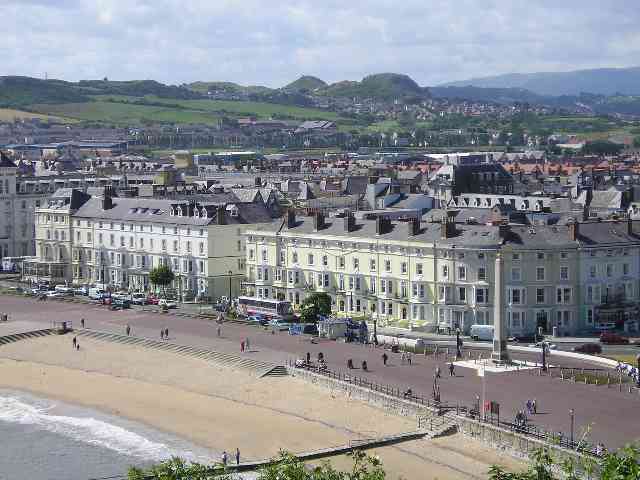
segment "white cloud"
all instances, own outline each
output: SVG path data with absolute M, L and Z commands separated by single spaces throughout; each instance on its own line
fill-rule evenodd
M 637 36 L 640 11 L 621 2 L 605 7 L 597 0 L 515 0 L 508 2 L 496 0 L 402 0 L 325 0 L 320 2 L 308 0 L 152 0 L 0 0 L 4 28 L 0 45 L 0 73 L 55 77 L 73 80 L 107 76 L 113 79 L 154 78 L 171 84 L 199 80 L 228 80 L 248 84 L 282 85 L 303 74 L 314 74 L 328 81 L 359 78 L 370 73 L 390 71 L 409 74 L 422 85 L 506 72 L 553 71 L 606 66 L 629 66 L 640 63 L 640 43 Z

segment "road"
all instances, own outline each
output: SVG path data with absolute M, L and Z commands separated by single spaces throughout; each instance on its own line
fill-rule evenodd
M 433 373 L 437 365 L 441 367 L 443 374 L 440 387 L 442 401 L 473 406 L 482 389 L 481 381 L 475 370 L 458 367 L 455 377 L 447 377 L 445 358 L 415 356 L 412 366 L 401 365 L 399 354 L 391 354 L 387 367 L 381 363 L 382 348 L 324 340 L 312 345 L 308 336 L 292 336 L 285 332 L 276 333 L 248 325 L 229 323 L 223 325 L 221 338 L 217 338 L 217 325 L 210 320 L 135 310 L 111 311 L 102 306 L 52 301 L 40 302 L 30 297 L 0 296 L 0 311 L 10 313 L 10 323 L 0 327 L 1 333 L 17 321 L 32 322 L 34 329 L 49 326 L 52 321 L 71 320 L 75 326 L 79 326 L 81 318 L 85 318 L 87 328 L 123 333 L 126 325 L 130 325 L 134 335 L 160 339 L 160 329 L 169 328 L 170 340 L 176 343 L 196 345 L 224 352 L 239 353 L 241 341 L 249 338 L 252 350 L 246 354 L 261 360 L 281 363 L 303 357 L 309 352 L 314 359 L 322 351 L 331 370 L 346 372 L 347 360 L 351 358 L 358 367 L 364 359 L 368 362 L 369 372 L 358 370 L 349 372 L 374 382 L 403 390 L 409 387 L 416 393 L 427 397 L 431 396 Z M 604 386 L 577 384 L 521 371 L 512 373 L 486 374 L 486 399 L 500 402 L 502 419 L 511 420 L 517 410 L 524 409 L 525 400 L 536 398 L 539 413 L 531 418 L 533 423 L 548 430 L 569 433 L 570 425 L 569 409 L 575 410 L 575 439 L 580 438 L 584 430 L 588 429 L 590 443 L 602 442 L 611 449 L 640 438 L 640 422 L 629 420 L 636 418 L 640 403 L 640 396 Z M 555 358 L 552 352 L 550 360 L 552 364 L 574 367 L 586 366 L 578 361 Z M 528 360 L 539 360 L 537 355 L 527 355 Z

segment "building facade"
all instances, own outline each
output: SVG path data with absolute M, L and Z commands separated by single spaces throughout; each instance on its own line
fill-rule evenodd
M 237 295 L 245 269 L 242 231 L 249 226 L 255 228 L 270 224 L 271 218 L 262 201 L 242 203 L 232 194 L 208 196 L 207 201 L 165 200 L 114 197 L 111 189 L 107 187 L 103 196 L 94 198 L 75 189 L 60 189 L 50 199 L 46 206 L 36 211 L 36 258 L 24 263 L 23 273 L 28 280 L 79 285 L 104 284 L 113 290 L 148 291 L 155 287 L 149 281 L 149 271 L 162 264 L 169 265 L 176 275 L 171 289 L 183 299 L 216 299 L 222 296 Z
M 640 238 L 635 235 L 633 222 L 597 222 L 552 226 L 455 224 L 451 215 L 438 222 L 393 222 L 383 217 L 358 221 L 351 215 L 326 219 L 320 215 L 300 219 L 290 212 L 281 224 L 268 230 L 246 230 L 247 247 L 245 292 L 260 297 L 287 299 L 296 307 L 312 292 L 325 292 L 332 296 L 334 311 L 339 315 L 376 319 L 382 324 L 432 331 L 458 327 L 467 333 L 473 324 L 493 324 L 495 288 L 501 289 L 504 299 L 504 314 L 510 335 L 527 335 L 539 330 L 564 335 L 593 329 L 606 318 L 621 327 L 637 329 L 638 271 L 640 264 Z M 495 285 L 496 257 L 502 257 L 502 283 Z

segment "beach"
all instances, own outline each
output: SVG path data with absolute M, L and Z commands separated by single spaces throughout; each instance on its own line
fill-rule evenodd
M 373 407 L 291 377 L 259 377 L 251 371 L 231 369 L 198 359 L 183 357 L 167 352 L 80 338 L 80 350 L 72 349 L 71 335 L 43 337 L 0 346 L 0 388 L 16 390 L 91 408 L 138 422 L 187 440 L 215 452 L 241 450 L 242 460 L 259 459 L 275 456 L 281 449 L 298 452 L 347 443 L 351 440 L 416 430 L 415 419 L 391 415 Z M 391 478 L 483 478 L 491 464 L 497 463 L 512 469 L 522 468 L 520 462 L 459 435 L 434 440 L 420 440 L 370 451 L 381 457 Z M 338 466 L 347 466 L 346 457 L 331 460 Z

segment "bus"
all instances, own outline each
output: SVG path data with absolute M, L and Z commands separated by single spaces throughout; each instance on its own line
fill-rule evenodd
M 257 314 L 265 316 L 265 317 L 282 319 L 286 321 L 290 321 L 294 319 L 293 310 L 289 301 L 282 301 L 274 299 L 252 297 L 240 296 L 238 299 L 238 309 L 240 313 L 247 315 L 253 315 Z

